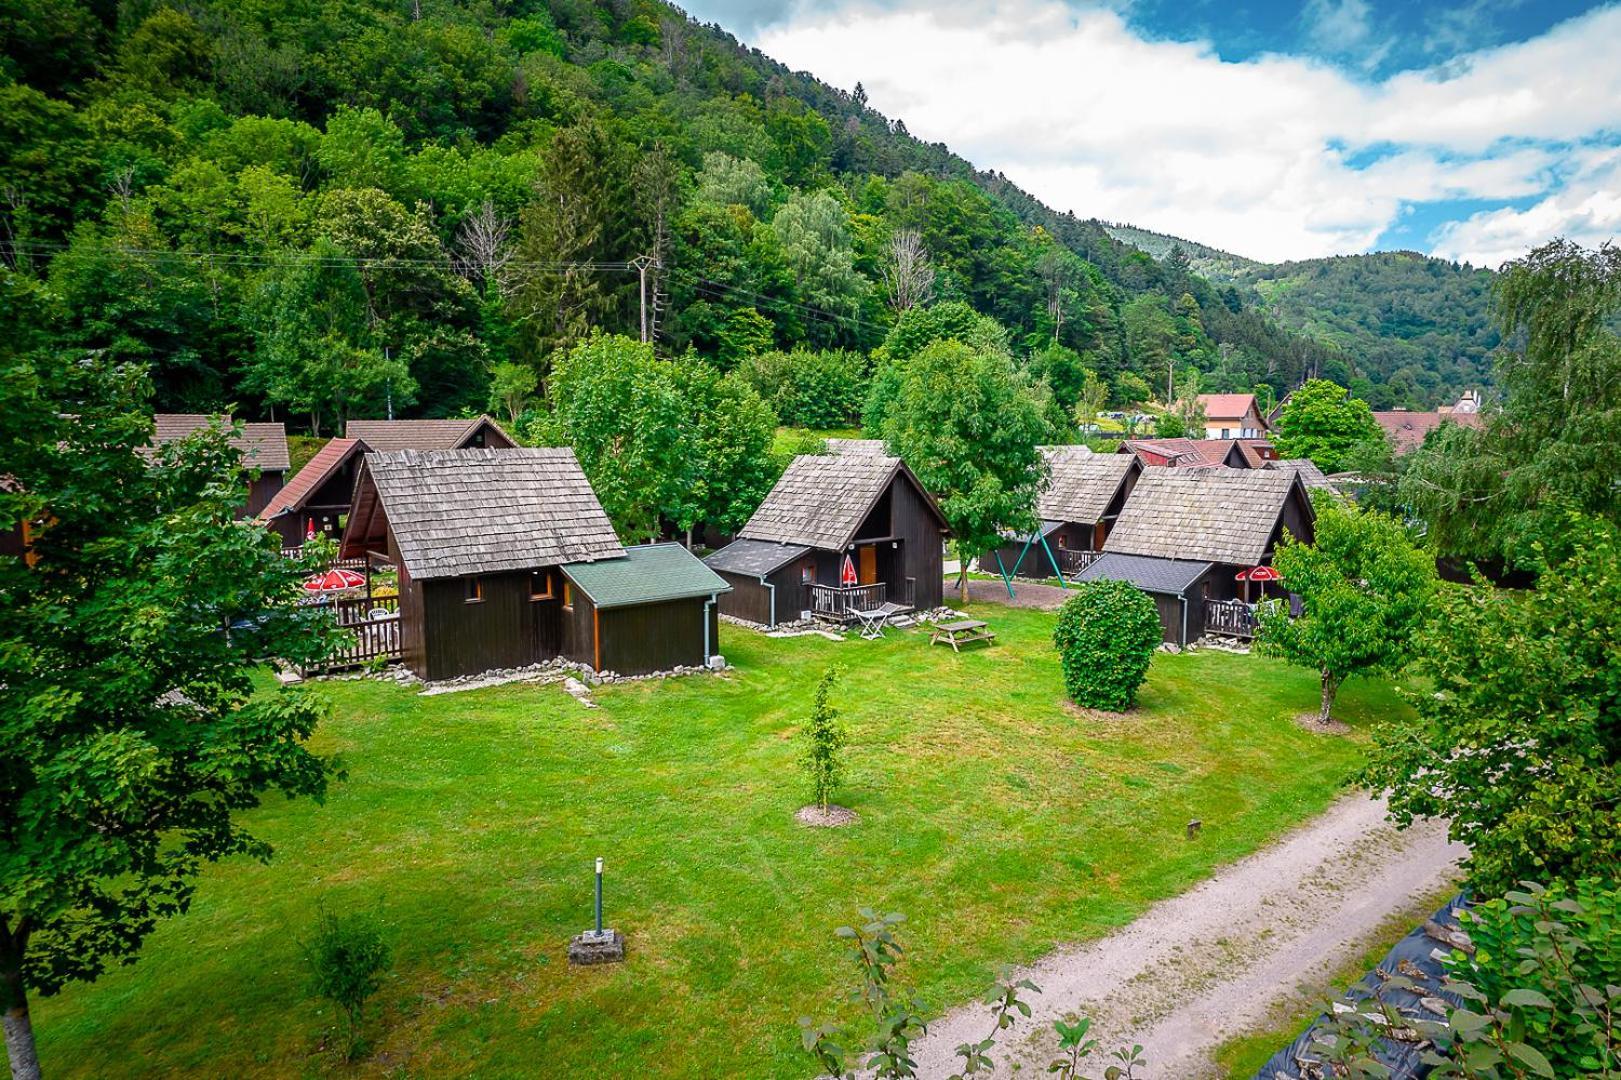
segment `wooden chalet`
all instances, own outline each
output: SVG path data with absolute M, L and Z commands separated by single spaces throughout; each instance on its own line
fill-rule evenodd
M 1133 454 L 1097 454 L 1082 446 L 1041 446 L 1048 476 L 1037 497 L 1036 511 L 1042 523 L 1036 533 L 1015 537 L 980 562 L 982 568 L 998 570 L 1009 576 L 1073 578 L 1097 556 L 1144 468 Z
M 246 500 L 238 516 L 258 515 L 282 487 L 290 467 L 290 458 L 284 424 L 271 422 L 249 422 L 242 425 L 242 433 L 231 437 L 230 444 L 241 453 L 243 467 L 254 474 L 250 480 Z M 154 415 L 153 449 L 184 439 L 216 422 L 229 428 L 233 422 L 231 416 L 204 414 L 159 414 Z
M 425 679 L 436 680 L 535 663 L 561 656 L 625 675 L 707 663 L 717 651 L 716 600 L 729 586 L 677 544 L 623 548 L 570 449 L 483 448 L 365 454 L 340 553 L 347 558 L 386 558 L 399 572 L 398 649 L 405 664 Z
M 931 609 L 940 605 L 943 591 L 943 543 L 948 527 L 936 504 L 900 458 L 867 453 L 797 456 L 734 542 L 703 560 L 733 588 L 720 602 L 722 613 L 767 626 L 800 618 L 804 612 L 835 621 L 850 621 L 855 613 L 891 604 L 900 609 Z
M 355 437 L 329 440 L 256 516 L 280 536 L 284 550 L 295 548 L 312 532 L 338 539 L 349 511 L 361 460 L 370 447 Z
M 513 448 L 517 443 L 488 415 L 468 419 L 349 420 L 345 423 L 345 438 L 361 440 L 371 451 L 382 453 L 404 450 L 451 450 L 473 448 Z
M 1245 637 L 1253 635 L 1255 602 L 1288 595 L 1285 588 L 1269 579 L 1272 557 L 1285 532 L 1308 543 L 1314 538 L 1314 512 L 1303 481 L 1293 470 L 1261 470 L 1152 468 L 1145 469 L 1103 547 L 1103 555 L 1079 574 L 1079 581 L 1126 580 L 1148 592 L 1158 606 L 1165 640 L 1182 646 L 1209 633 Z

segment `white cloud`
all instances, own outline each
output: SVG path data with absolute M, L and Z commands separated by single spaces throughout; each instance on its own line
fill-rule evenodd
M 1495 267 L 1558 235 L 1590 247 L 1621 238 L 1621 147 L 1587 151 L 1576 158 L 1574 172 L 1561 187 L 1523 210 L 1508 208 L 1477 213 L 1464 220 L 1443 225 L 1435 235 L 1435 255 Z
M 1621 41 L 1621 6 L 1602 9 L 1556 27 L 1535 40 L 1456 57 L 1443 73 L 1406 72 L 1373 84 L 1311 59 L 1273 54 L 1240 63 L 1223 61 L 1207 44 L 1143 40 L 1114 9 L 1075 10 L 1056 0 L 998 0 L 990 5 L 808 8 L 764 34 L 759 44 L 769 54 L 844 87 L 863 83 L 874 106 L 904 121 L 916 136 L 945 142 L 983 168 L 997 168 L 1057 208 L 1168 231 L 1269 260 L 1369 249 L 1411 202 L 1444 199 L 1507 200 L 1547 194 L 1545 215 L 1522 220 L 1526 228 L 1621 218 L 1599 190 L 1589 200 L 1559 198 L 1560 144 L 1621 130 L 1621 66 L 1601 43 Z M 1483 224 L 1447 233 L 1438 251 L 1479 262 L 1502 248 Z M 1357 0 L 1323 3 L 1317 28 L 1341 19 L 1343 34 L 1371 35 L 1367 12 Z

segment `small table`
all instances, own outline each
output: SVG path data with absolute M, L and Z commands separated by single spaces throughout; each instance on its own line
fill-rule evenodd
M 889 601 L 874 608 L 863 610 L 856 610 L 852 613 L 860 624 L 860 637 L 869 641 L 881 638 L 889 619 L 907 610 L 904 606 Z
M 931 637 L 931 644 L 949 643 L 955 652 L 960 652 L 960 645 L 967 644 L 978 641 L 994 641 L 996 634 L 988 628 L 988 623 L 980 620 L 964 619 L 935 624 Z

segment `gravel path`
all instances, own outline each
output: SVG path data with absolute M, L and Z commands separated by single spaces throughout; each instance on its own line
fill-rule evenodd
M 1044 991 L 1030 998 L 1035 1016 L 998 1041 L 996 1076 L 1042 1074 L 1054 1055 L 1050 1022 L 1072 1012 L 1091 1016 L 1103 1049 L 1140 1042 L 1148 1059 L 1147 1080 L 1199 1080 L 1213 1075 L 1210 1053 L 1227 1039 L 1265 1024 L 1272 1005 L 1290 996 L 1300 981 L 1322 976 L 1362 951 L 1387 917 L 1453 880 L 1463 848 L 1446 840 L 1444 823 L 1427 820 L 1400 833 L 1384 820 L 1384 803 L 1356 794 L 1338 801 L 1323 815 L 1260 852 L 1229 866 L 1187 893 L 1156 905 L 1133 923 L 1098 941 L 1058 950 L 1022 972 Z M 957 1008 L 930 1026 L 927 1038 L 917 1045 L 921 1078 L 943 1078 L 955 1071 L 954 1047 L 983 1037 L 989 1029 L 984 1005 Z
M 994 603 L 1015 607 L 1045 610 L 1056 610 L 1072 593 L 1056 586 L 1030 582 L 1014 581 L 1015 594 L 1011 599 L 1002 580 L 983 580 L 970 578 L 969 593 L 972 601 Z M 950 604 L 961 599 L 956 576 L 946 580 L 945 593 L 945 603 Z

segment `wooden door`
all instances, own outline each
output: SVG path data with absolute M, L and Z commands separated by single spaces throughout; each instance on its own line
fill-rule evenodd
M 858 548 L 858 582 L 863 585 L 873 584 L 878 581 L 877 569 L 876 548 L 869 544 Z

